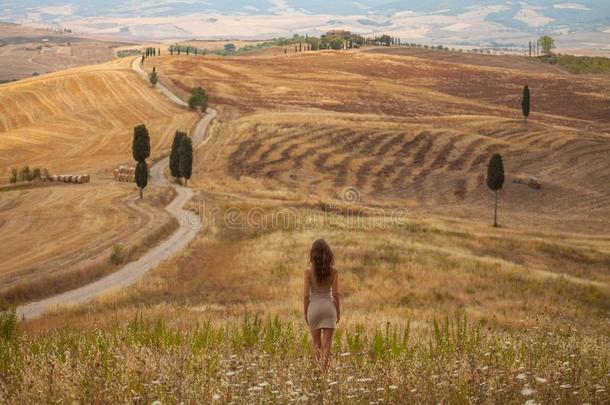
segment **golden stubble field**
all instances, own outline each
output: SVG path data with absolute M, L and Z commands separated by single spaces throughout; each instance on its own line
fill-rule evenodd
M 189 130 L 199 115 L 174 106 L 131 70 L 130 60 L 117 60 L 105 64 L 63 71 L 0 86 L 0 179 L 7 184 L 10 168 L 26 166 L 47 168 L 51 174 L 90 174 L 93 180 L 88 185 L 60 184 L 0 191 L 0 219 L 2 251 L 0 255 L 0 290 L 5 298 L 25 300 L 71 288 L 104 274 L 113 268 L 107 264 L 114 245 L 122 245 L 125 256 L 132 258 L 169 233 L 175 226 L 162 208 L 171 198 L 167 191 L 148 187 L 146 201 L 137 201 L 137 190 L 133 184 L 119 184 L 113 180 L 112 169 L 120 164 L 132 164 L 131 145 L 134 126 L 144 122 L 151 133 L 151 163 L 168 150 L 176 130 Z
M 220 112 L 210 127 L 210 142 L 196 152 L 192 184 L 197 194 L 190 206 L 205 222 L 200 234 L 183 252 L 168 260 L 131 287 L 76 308 L 60 310 L 20 325 L 15 366 L 7 366 L 7 398 L 31 398 L 34 389 L 49 400 L 102 398 L 109 402 L 135 401 L 249 403 L 304 401 L 338 403 L 411 403 L 607 402 L 609 389 L 610 263 L 607 102 L 602 96 L 610 84 L 605 76 L 571 76 L 544 71 L 524 60 L 494 59 L 492 67 L 470 55 L 464 64 L 428 58 L 386 54 L 321 52 L 273 58 L 156 57 L 146 60 L 146 69 L 156 67 L 163 83 L 186 98 L 191 88 L 201 85 L 210 93 L 210 104 Z M 330 372 L 322 375 L 309 360 L 308 335 L 302 317 L 302 276 L 312 240 L 324 236 L 336 251 L 343 311 Z M 483 184 L 487 161 L 496 150 L 504 154 L 507 179 L 500 201 L 500 229 L 490 227 L 492 197 Z M 520 116 L 519 99 L 525 82 L 532 88 L 534 112 L 527 125 Z M 511 179 L 540 176 L 544 189 L 536 191 Z M 60 390 L 47 383 L 59 380 Z
M 193 181 L 199 195 L 190 208 L 204 216 L 207 226 L 191 246 L 130 289 L 101 299 L 99 305 L 75 310 L 74 318 L 90 323 L 110 312 L 129 318 L 144 305 L 154 314 L 171 313 L 185 319 L 241 317 L 246 310 L 299 319 L 301 271 L 306 267 L 308 246 L 316 237 L 326 237 L 336 249 L 344 287 L 347 323 L 417 320 L 421 322 L 458 310 L 495 327 L 517 330 L 533 327 L 551 328 L 574 323 L 595 334 L 608 331 L 610 240 L 608 233 L 608 135 L 605 131 L 604 101 L 591 94 L 610 85 L 605 77 L 571 76 L 544 72 L 439 62 L 435 60 L 382 54 L 321 52 L 272 59 L 163 57 L 148 59 L 145 67 L 159 71 L 163 82 L 186 97 L 189 89 L 200 84 L 209 91 L 212 105 L 220 111 L 211 128 L 211 140 L 196 153 Z M 496 150 L 504 154 L 507 179 L 500 201 L 500 229 L 490 228 L 492 198 L 484 183 L 487 160 Z M 534 114 L 526 124 L 520 116 L 519 102 L 522 83 L 529 83 L 534 97 Z M 511 181 L 514 177 L 527 179 L 531 174 L 543 178 L 542 192 Z M 66 313 L 40 321 L 47 327 L 65 321 Z M 579 99 L 579 108 L 557 100 L 562 97 Z M 389 214 L 400 208 L 398 220 Z M 281 213 L 290 210 L 289 220 Z

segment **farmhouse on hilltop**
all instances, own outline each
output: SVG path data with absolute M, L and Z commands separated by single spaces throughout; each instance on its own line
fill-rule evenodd
M 352 34 L 350 31 L 342 30 L 331 30 L 326 33 L 327 38 L 331 39 L 335 39 L 337 38 L 341 39 L 348 40 L 352 38 Z

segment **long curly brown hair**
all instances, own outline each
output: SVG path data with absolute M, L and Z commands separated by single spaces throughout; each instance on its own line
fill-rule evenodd
M 314 242 L 311 248 L 310 255 L 310 261 L 316 280 L 323 283 L 329 280 L 334 270 L 334 255 L 328 243 L 324 239 L 319 239 Z

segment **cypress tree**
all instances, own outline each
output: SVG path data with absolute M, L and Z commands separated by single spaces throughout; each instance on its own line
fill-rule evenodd
M 148 180 L 148 169 L 146 161 L 139 161 L 136 166 L 135 177 L 136 183 L 138 187 L 140 195 L 140 199 L 144 198 L 143 197 L 143 189 L 146 188 Z
M 158 81 L 158 75 L 154 66 L 152 72 L 149 76 L 149 80 L 152 85 L 155 86 L 157 85 Z
M 181 138 L 179 150 L 179 160 L 180 174 L 184 179 L 184 186 L 187 187 L 187 181 L 191 178 L 192 172 L 193 153 L 192 142 L 191 137 L 185 136 Z
M 182 138 L 187 136 L 185 132 L 176 131 L 174 139 L 172 144 L 171 149 L 169 160 L 169 164 L 171 175 L 176 178 L 181 178 L 180 171 L 180 156 L 179 151 L 182 139 Z
M 148 131 L 143 123 L 134 128 L 134 134 L 132 147 L 132 151 L 134 159 L 138 162 L 146 160 L 150 155 L 150 140 Z
M 526 120 L 526 122 L 530 113 L 530 94 L 529 87 L 526 85 L 524 88 L 522 102 L 522 112 Z
M 495 192 L 494 213 L 494 227 L 498 227 L 497 218 L 497 213 L 498 191 L 502 188 L 505 178 L 504 171 L 503 162 L 502 158 L 500 154 L 494 154 L 490 160 L 487 173 L 487 180 L 486 180 L 488 188 Z

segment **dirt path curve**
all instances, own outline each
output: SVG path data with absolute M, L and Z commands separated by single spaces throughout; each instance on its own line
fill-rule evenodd
M 156 267 L 164 260 L 185 248 L 196 235 L 200 229 L 199 218 L 182 208 L 193 196 L 193 190 L 169 182 L 165 176 L 165 171 L 169 164 L 169 158 L 164 158 L 151 167 L 151 184 L 160 187 L 174 187 L 177 193 L 175 199 L 164 209 L 178 220 L 179 224 L 178 230 L 160 244 L 154 247 L 136 261 L 129 263 L 119 270 L 105 277 L 85 286 L 39 301 L 26 304 L 17 308 L 17 316 L 19 320 L 39 318 L 46 310 L 61 306 L 83 304 L 106 292 L 126 287 L 134 283 L 146 273 Z M 214 109 L 209 108 L 196 124 L 191 133 L 194 147 L 202 147 L 210 138 L 205 136 L 208 125 L 217 113 Z M 182 106 L 188 105 L 164 86 L 157 84 L 158 90 L 165 95 L 172 101 Z M 133 63 L 132 67 L 143 79 L 148 80 L 146 72 L 141 68 L 140 59 L 136 58 Z

